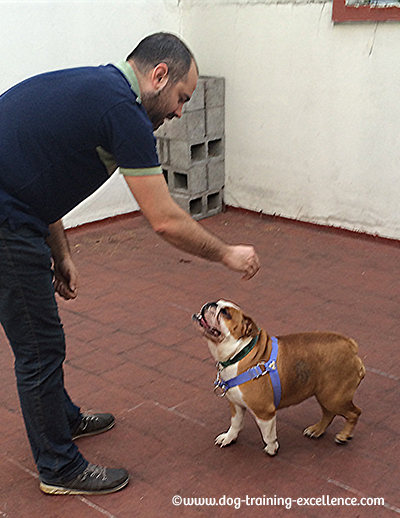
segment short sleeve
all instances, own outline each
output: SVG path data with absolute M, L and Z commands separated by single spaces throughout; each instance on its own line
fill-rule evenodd
M 157 153 L 156 143 L 156 139 L 153 133 L 152 125 L 142 105 L 135 102 L 127 102 L 121 102 L 109 110 L 103 115 L 101 123 L 102 147 L 112 155 L 122 174 L 132 176 L 161 174 L 162 170 Z

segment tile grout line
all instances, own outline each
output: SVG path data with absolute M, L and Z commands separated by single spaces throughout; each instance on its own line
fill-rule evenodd
M 37 479 L 39 479 L 39 475 L 33 471 L 26 467 L 18 461 L 12 458 L 8 457 L 6 457 L 6 460 L 11 463 L 18 467 L 20 469 L 24 471 L 24 472 Z
M 375 368 L 366 366 L 366 371 L 368 371 L 386 378 L 396 381 L 400 381 L 400 377 L 390 374 Z
M 327 478 L 327 482 L 343 489 L 346 491 L 353 493 L 360 497 L 364 497 L 365 499 L 365 494 L 358 490 L 349 486 L 346 484 L 336 480 L 335 479 Z M 395 512 L 395 513 L 400 514 L 400 510 L 398 507 L 392 506 L 385 501 L 384 502 L 383 507 Z
M 177 406 L 171 407 L 169 407 L 160 403 L 156 401 L 152 401 L 153 404 L 158 407 L 168 412 L 174 413 L 176 415 L 191 422 L 201 426 L 206 429 L 207 425 L 206 424 L 196 419 L 194 419 L 190 417 L 183 413 L 176 410 Z

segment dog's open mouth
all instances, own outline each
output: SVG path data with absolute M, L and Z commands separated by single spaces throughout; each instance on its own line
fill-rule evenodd
M 201 317 L 199 321 L 199 324 L 205 329 L 207 333 L 215 337 L 219 337 L 221 334 L 221 333 L 217 328 L 210 326 L 204 317 Z
M 206 332 L 208 334 L 216 338 L 221 337 L 221 332 L 218 328 L 213 325 L 207 320 L 215 320 L 215 308 L 214 304 L 207 304 L 202 308 L 201 312 L 193 315 L 192 319 L 198 323 Z
M 208 334 L 217 338 L 221 335 L 221 332 L 216 328 L 210 325 L 209 324 L 204 316 L 200 313 L 198 314 L 194 314 L 192 318 L 195 321 L 204 329 L 207 333 Z

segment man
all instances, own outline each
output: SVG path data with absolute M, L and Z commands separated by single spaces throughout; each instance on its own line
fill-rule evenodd
M 174 246 L 208 260 L 221 262 L 229 268 L 242 273 L 245 279 L 251 278 L 259 268 L 258 258 L 252 246 L 229 245 L 209 233 L 175 204 L 170 196 L 158 160 L 153 132 L 166 118 L 181 117 L 183 104 L 189 100 L 197 84 L 198 72 L 193 55 L 180 39 L 168 33 L 158 33 L 144 39 L 124 62 L 114 65 L 63 70 L 39 75 L 17 85 L 0 96 L 0 319 L 15 355 L 15 370 L 22 411 L 31 447 L 39 473 L 41 491 L 53 494 L 100 494 L 121 490 L 130 480 L 126 470 L 94 466 L 84 459 L 73 441 L 78 437 L 105 432 L 114 425 L 112 414 L 85 415 L 73 404 L 64 387 L 63 364 L 65 357 L 65 341 L 53 290 L 68 300 L 77 296 L 77 272 L 73 263 L 61 219 L 70 210 L 97 189 L 118 166 L 143 213 L 157 233 Z

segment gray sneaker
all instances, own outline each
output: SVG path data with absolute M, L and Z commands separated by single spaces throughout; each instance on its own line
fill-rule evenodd
M 100 434 L 107 431 L 113 427 L 115 423 L 115 419 L 113 415 L 108 413 L 86 414 L 83 413 L 81 422 L 77 429 L 72 433 L 72 441 L 82 437 L 95 435 Z
M 70 482 L 61 485 L 49 483 L 42 481 L 40 483 L 40 489 L 45 493 L 55 495 L 92 495 L 113 493 L 122 489 L 129 483 L 129 473 L 124 469 L 117 469 L 101 467 L 90 463 L 83 472 Z

